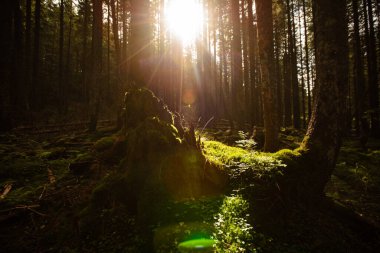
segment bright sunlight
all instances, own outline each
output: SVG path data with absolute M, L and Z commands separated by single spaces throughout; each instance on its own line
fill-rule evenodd
M 169 29 L 172 33 L 180 39 L 185 46 L 187 46 L 194 42 L 197 37 L 201 33 L 202 29 L 203 19 L 203 11 L 202 7 L 197 0 L 169 0 L 165 10 L 166 21 Z

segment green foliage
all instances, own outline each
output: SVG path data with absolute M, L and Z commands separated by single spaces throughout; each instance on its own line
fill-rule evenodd
M 234 142 L 236 142 L 236 146 L 247 150 L 253 150 L 253 148 L 257 146 L 257 143 L 251 138 L 249 138 L 248 133 L 246 133 L 243 131 L 239 131 L 238 133 L 240 138 L 241 139 Z
M 247 218 L 249 216 L 248 211 L 249 206 L 247 201 L 240 196 L 233 196 L 227 197 L 224 200 L 219 213 L 215 218 L 216 219 L 215 226 L 215 233 L 213 234 L 213 238 L 215 241 L 215 252 L 228 253 L 256 252 L 252 244 L 252 237 L 251 233 L 253 229 L 251 225 L 248 223 Z

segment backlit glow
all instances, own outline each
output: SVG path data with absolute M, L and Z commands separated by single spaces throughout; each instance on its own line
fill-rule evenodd
M 170 32 L 179 39 L 180 39 L 185 46 L 187 46 L 194 42 L 195 40 L 200 34 L 202 30 L 203 18 L 203 11 L 202 7 L 197 0 L 168 0 L 165 10 L 166 23 Z

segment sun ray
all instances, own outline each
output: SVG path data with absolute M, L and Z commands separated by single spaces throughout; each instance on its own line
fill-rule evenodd
M 169 31 L 181 41 L 185 47 L 191 45 L 201 33 L 204 20 L 203 9 L 199 2 L 195 0 L 169 0 L 168 4 L 165 9 L 165 16 L 166 22 L 168 26 Z

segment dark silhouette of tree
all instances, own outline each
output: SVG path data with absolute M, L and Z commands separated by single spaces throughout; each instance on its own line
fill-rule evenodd
M 90 103 L 90 114 L 89 131 L 94 131 L 96 130 L 99 114 L 101 99 L 101 93 L 103 89 L 101 80 L 102 76 L 102 68 L 103 70 L 102 62 L 103 42 L 102 44 L 103 28 L 103 10 L 102 6 L 103 2 L 102 0 L 93 0 L 93 16 L 92 37 L 91 60 L 91 70 Z
M 316 80 L 317 84 L 314 92 L 315 96 L 312 115 L 307 132 L 302 144 L 303 152 L 309 167 L 307 173 L 301 172 L 307 182 L 303 182 L 305 186 L 302 190 L 304 195 L 315 196 L 321 196 L 324 192 L 324 188 L 330 177 L 334 168 L 341 144 L 344 127 L 345 116 L 348 74 L 348 42 L 346 11 L 346 0 L 338 0 L 334 1 L 324 0 L 314 0 L 314 22 L 316 61 Z

